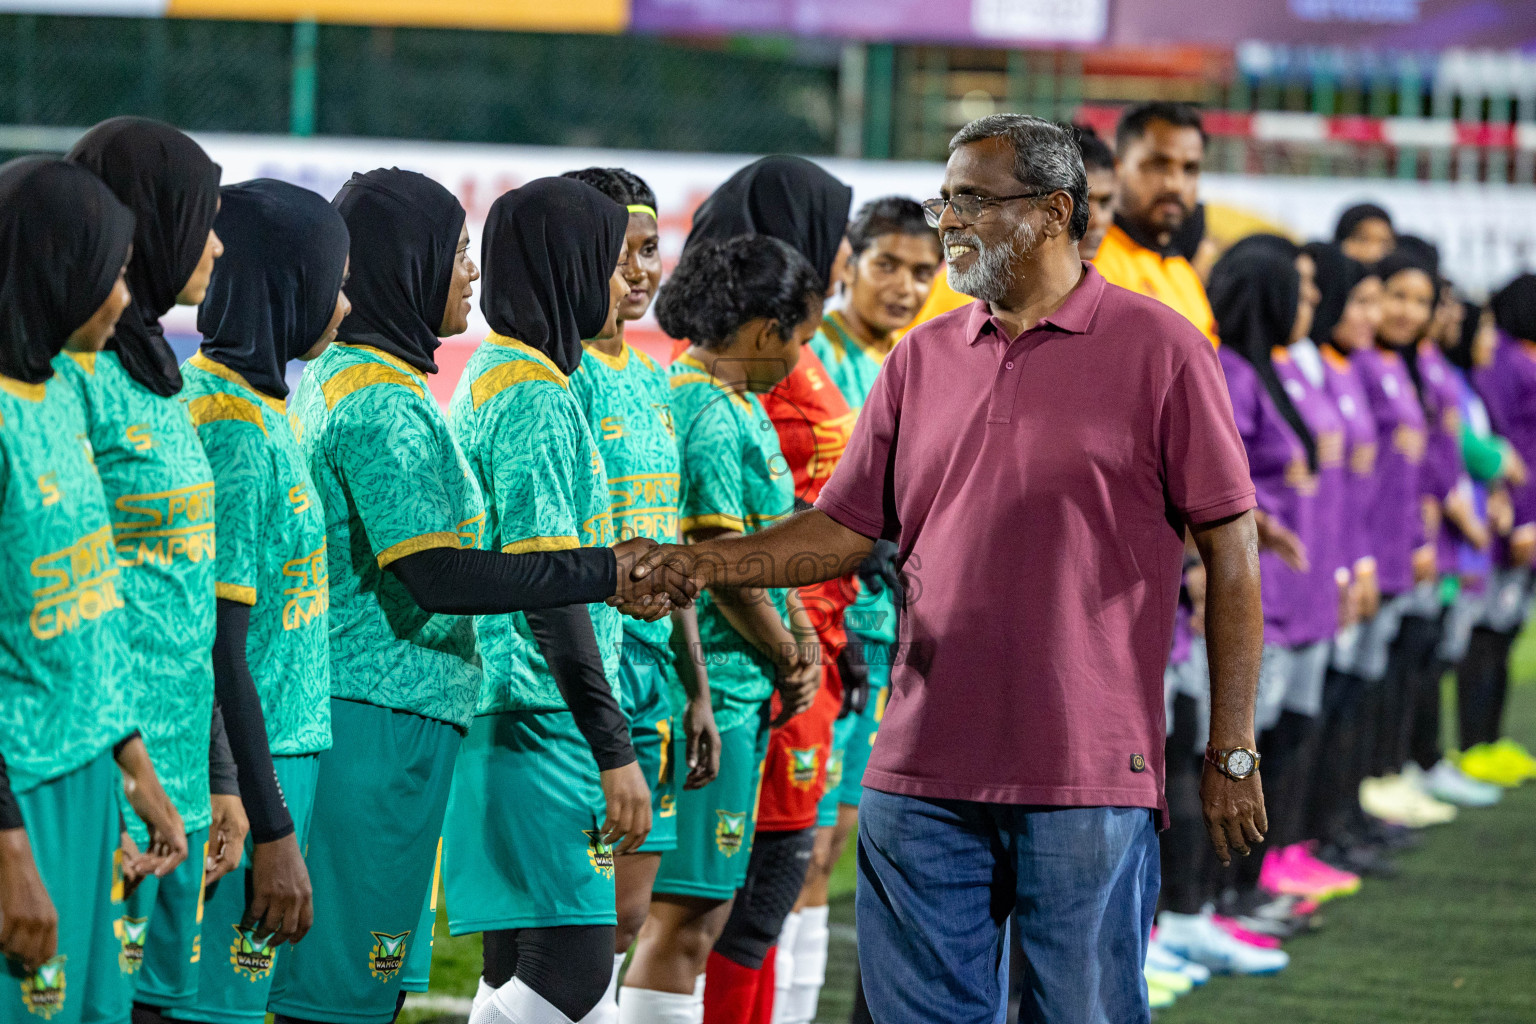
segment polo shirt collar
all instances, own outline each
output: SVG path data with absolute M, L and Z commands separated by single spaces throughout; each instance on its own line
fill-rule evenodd
M 1084 262 L 1082 277 L 1063 303 L 1055 312 L 1043 318 L 1041 322 L 1066 333 L 1083 334 L 1089 331 L 1106 284 L 1105 280 L 1093 264 Z M 988 302 L 976 301 L 969 308 L 966 333 L 967 343 L 972 346 L 980 341 L 994 320 Z

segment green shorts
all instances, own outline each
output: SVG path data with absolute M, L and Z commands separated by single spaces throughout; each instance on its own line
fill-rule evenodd
M 254 938 L 250 931 L 239 927 L 246 908 L 252 843 L 248 836 L 241 866 L 209 887 L 202 917 L 208 948 L 198 967 L 194 999 L 168 1008 L 163 1016 L 217 1024 L 261 1024 L 266 1015 L 274 961 L 280 951 Z M 320 755 L 274 756 L 275 772 L 294 824 L 301 851 L 308 843 Z
M 344 1024 L 388 1024 L 394 1016 L 404 966 L 418 930 L 461 736 L 457 729 L 445 722 L 353 701 L 331 699 L 333 748 L 319 755 L 318 777 L 306 860 L 314 894 L 314 926 L 307 936 L 277 961 L 268 1009 L 291 1017 Z
M 664 854 L 652 892 L 723 900 L 731 898 L 745 881 L 754 830 L 762 764 L 768 746 L 767 704 L 761 715 L 722 733 L 719 775 L 704 789 L 681 791 L 677 797 L 678 820 L 676 849 Z M 674 740 L 674 759 L 681 760 L 686 754 L 686 739 Z
M 614 868 L 611 848 L 597 839 L 606 811 L 596 763 L 570 711 L 500 713 L 475 717 L 455 768 L 449 808 L 443 831 L 443 879 L 451 935 L 516 928 L 616 924 Z
M 620 679 L 623 707 L 628 717 L 632 744 L 652 797 L 652 830 L 639 852 L 662 853 L 675 849 L 677 844 L 677 812 L 675 790 L 675 761 L 673 757 L 674 720 L 669 694 L 674 673 L 670 656 L 664 657 L 651 646 L 625 638 L 620 665 Z
M 35 972 L 26 973 L 16 962 L 5 958 L 0 973 L 0 1024 L 81 1024 L 119 1024 L 130 1016 L 131 988 L 118 960 L 122 947 L 113 929 L 122 912 L 120 876 L 116 873 L 119 813 L 115 797 L 122 780 L 109 750 L 82 767 L 16 796 L 38 871 L 54 905 L 58 920 L 58 954 Z
M 416 932 L 418 937 L 425 937 L 425 941 L 413 941 L 401 976 L 402 980 L 401 989 L 407 992 L 425 993 L 429 990 L 433 949 L 435 945 L 435 929 L 442 890 L 441 870 L 442 866 L 442 840 L 440 836 L 434 864 L 432 880 Z
M 201 932 L 205 909 L 203 884 L 209 833 L 207 827 L 187 833 L 189 855 L 174 871 L 162 878 L 146 877 L 127 898 L 125 908 L 114 928 L 121 945 L 120 964 L 137 1002 L 160 1008 L 187 1005 L 195 999 L 198 989 Z

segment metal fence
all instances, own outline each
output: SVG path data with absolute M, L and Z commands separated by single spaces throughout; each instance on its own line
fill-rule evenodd
M 743 52 L 728 45 L 702 47 L 645 38 L 181 20 L 8 15 L 0 18 L 0 123 L 84 126 L 114 114 L 134 113 L 163 119 L 190 129 L 268 133 L 290 132 L 512 143 L 708 151 L 830 153 L 836 136 L 837 71 L 834 60 L 808 61 Z

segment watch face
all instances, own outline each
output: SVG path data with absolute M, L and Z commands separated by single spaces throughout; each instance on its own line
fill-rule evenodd
M 1231 775 L 1241 778 L 1251 775 L 1255 767 L 1253 755 L 1249 751 L 1242 749 L 1235 749 L 1228 754 L 1226 763 L 1228 771 Z

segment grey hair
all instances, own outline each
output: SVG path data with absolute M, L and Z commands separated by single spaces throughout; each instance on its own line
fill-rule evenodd
M 1069 238 L 1075 242 L 1085 234 L 1089 220 L 1088 189 L 1085 170 L 1075 133 L 1070 127 L 1030 115 L 1007 113 L 997 113 L 971 121 L 955 134 L 949 144 L 950 154 L 963 145 L 997 137 L 1006 138 L 1013 148 L 1015 156 L 1013 174 L 1021 184 L 1034 188 L 1066 192 L 1073 202 L 1073 209 L 1068 228 Z

